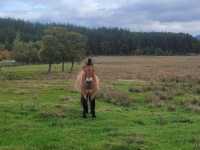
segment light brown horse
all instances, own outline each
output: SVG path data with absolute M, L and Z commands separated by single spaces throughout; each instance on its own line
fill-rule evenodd
M 90 108 L 90 110 L 92 117 L 96 117 L 95 112 L 95 97 L 97 92 L 99 88 L 99 80 L 95 72 L 94 66 L 93 65 L 92 60 L 93 59 L 89 58 L 86 64 L 82 69 L 78 75 L 77 77 L 76 84 L 76 88 L 79 89 L 79 90 L 81 94 L 81 103 L 83 107 L 83 117 L 86 118 L 86 114 L 88 113 L 88 108 Z

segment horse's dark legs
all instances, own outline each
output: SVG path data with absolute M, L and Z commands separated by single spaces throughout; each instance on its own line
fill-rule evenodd
M 92 111 L 90 111 L 93 118 L 97 117 L 96 116 L 95 111 L 95 98 L 91 99 L 91 97 L 90 96 L 86 97 L 86 100 L 84 96 L 81 96 L 81 102 L 83 109 L 83 114 L 82 112 L 83 118 L 84 118 L 88 117 L 86 115 L 88 112 L 88 101 L 89 99 L 90 109 Z
M 90 98 L 90 102 L 91 114 L 94 119 L 96 117 L 95 112 L 95 98 L 91 99 Z
M 87 99 L 84 98 L 84 96 L 81 96 L 81 102 L 83 109 L 83 114 L 82 114 L 84 119 L 85 117 L 86 119 L 86 113 L 87 115 L 88 111 Z

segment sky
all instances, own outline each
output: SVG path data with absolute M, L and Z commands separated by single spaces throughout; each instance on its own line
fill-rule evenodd
M 7 17 L 22 19 L 35 22 L 44 22 L 69 23 L 89 27 L 117 27 L 124 28 L 128 29 L 132 31 L 140 31 L 149 32 L 153 31 L 170 32 L 182 32 L 189 33 L 195 35 L 200 34 L 200 0 L 0 0 L 0 17 L 4 18 Z

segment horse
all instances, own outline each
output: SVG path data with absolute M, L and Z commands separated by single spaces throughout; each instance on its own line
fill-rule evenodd
M 82 115 L 83 118 L 86 118 L 89 111 L 90 109 L 90 112 L 93 118 L 97 117 L 96 116 L 95 111 L 95 104 L 96 94 L 99 88 L 99 79 L 95 72 L 93 64 L 92 64 L 90 59 L 88 59 L 88 62 L 83 68 L 78 75 L 76 81 L 76 88 L 79 89 L 79 90 L 81 94 L 81 102 L 83 110 Z

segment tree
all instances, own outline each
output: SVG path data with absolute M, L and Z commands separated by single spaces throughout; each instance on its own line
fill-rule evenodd
M 59 61 L 60 53 L 59 49 L 60 47 L 59 43 L 56 37 L 51 35 L 45 35 L 42 39 L 42 47 L 40 53 L 40 57 L 42 61 L 49 64 L 48 73 L 52 72 L 51 71 L 51 68 L 52 64 Z
M 44 31 L 49 28 L 54 28 L 53 35 L 55 32 L 57 37 L 61 37 L 59 41 L 67 41 L 61 36 L 65 36 L 65 32 L 76 32 L 87 37 L 87 49 L 86 54 L 99 55 L 128 55 L 132 54 L 153 55 L 159 54 L 164 55 L 184 55 L 192 53 L 200 53 L 200 48 L 199 44 L 193 36 L 185 33 L 156 32 L 132 32 L 128 30 L 124 29 L 116 28 L 105 28 L 107 27 L 100 28 L 92 28 L 94 29 L 67 24 L 57 24 L 53 23 L 47 24 L 33 23 L 26 21 L 7 18 L 0 18 L 0 48 L 2 44 L 5 49 L 12 51 L 12 50 L 17 33 L 20 33 L 20 41 L 24 43 L 40 41 L 45 33 Z M 68 49 L 61 49 L 62 55 L 63 57 L 65 53 L 68 54 Z M 62 58 L 63 67 L 64 69 L 64 64 L 67 60 L 66 56 Z M 57 32 L 58 30 L 59 34 Z
M 17 34 L 16 39 L 15 39 L 13 48 L 14 50 L 14 59 L 19 62 L 28 64 L 33 63 L 38 63 L 40 61 L 38 53 L 39 53 L 39 51 L 40 47 L 39 42 L 25 42 L 21 41 L 20 36 L 20 34 Z
M 28 47 L 25 43 L 20 40 L 20 34 L 17 34 L 16 38 L 15 38 L 13 47 L 14 53 L 14 59 L 18 62 L 24 63 L 28 63 L 27 52 Z
M 5 49 L 5 45 L 2 43 L 0 43 L 0 50 L 1 50 Z
M 78 33 L 74 32 L 68 32 L 67 45 L 67 46 L 69 50 L 68 56 L 67 56 L 69 61 L 71 62 L 71 67 L 70 71 L 72 71 L 74 66 L 74 63 L 75 61 L 79 61 L 83 59 L 86 53 L 86 44 L 87 42 L 86 37 L 85 37 L 82 35 Z
M 57 44 L 59 47 L 60 54 L 60 58 L 59 58 L 62 63 L 62 72 L 64 72 L 64 69 L 65 61 L 67 61 L 67 56 L 69 53 L 67 41 L 68 32 L 65 28 L 61 27 L 52 27 L 48 28 L 46 31 L 45 29 L 45 34 L 48 35 L 50 35 L 54 37 L 55 39 L 56 37 L 57 43 Z
M 27 43 L 26 44 L 28 49 L 27 50 L 27 55 L 28 63 L 35 63 L 33 64 L 38 63 L 40 62 L 39 56 L 39 52 L 41 45 L 40 44 L 42 43 L 38 42 L 29 42 Z
M 64 65 L 66 61 L 71 61 L 72 65 L 70 70 L 72 71 L 74 64 L 75 61 L 79 61 L 83 58 L 85 54 L 86 42 L 86 37 L 85 37 L 79 33 L 75 32 L 70 32 L 65 29 L 66 28 L 60 27 L 52 27 L 45 30 L 45 34 L 47 35 L 51 35 L 52 36 L 56 39 L 58 48 L 57 50 L 59 50 L 60 54 L 60 59 L 57 60 L 62 62 L 62 72 L 64 72 Z
M 194 40 L 196 41 L 193 41 L 192 45 L 194 53 L 200 53 L 200 41 L 198 40 Z

